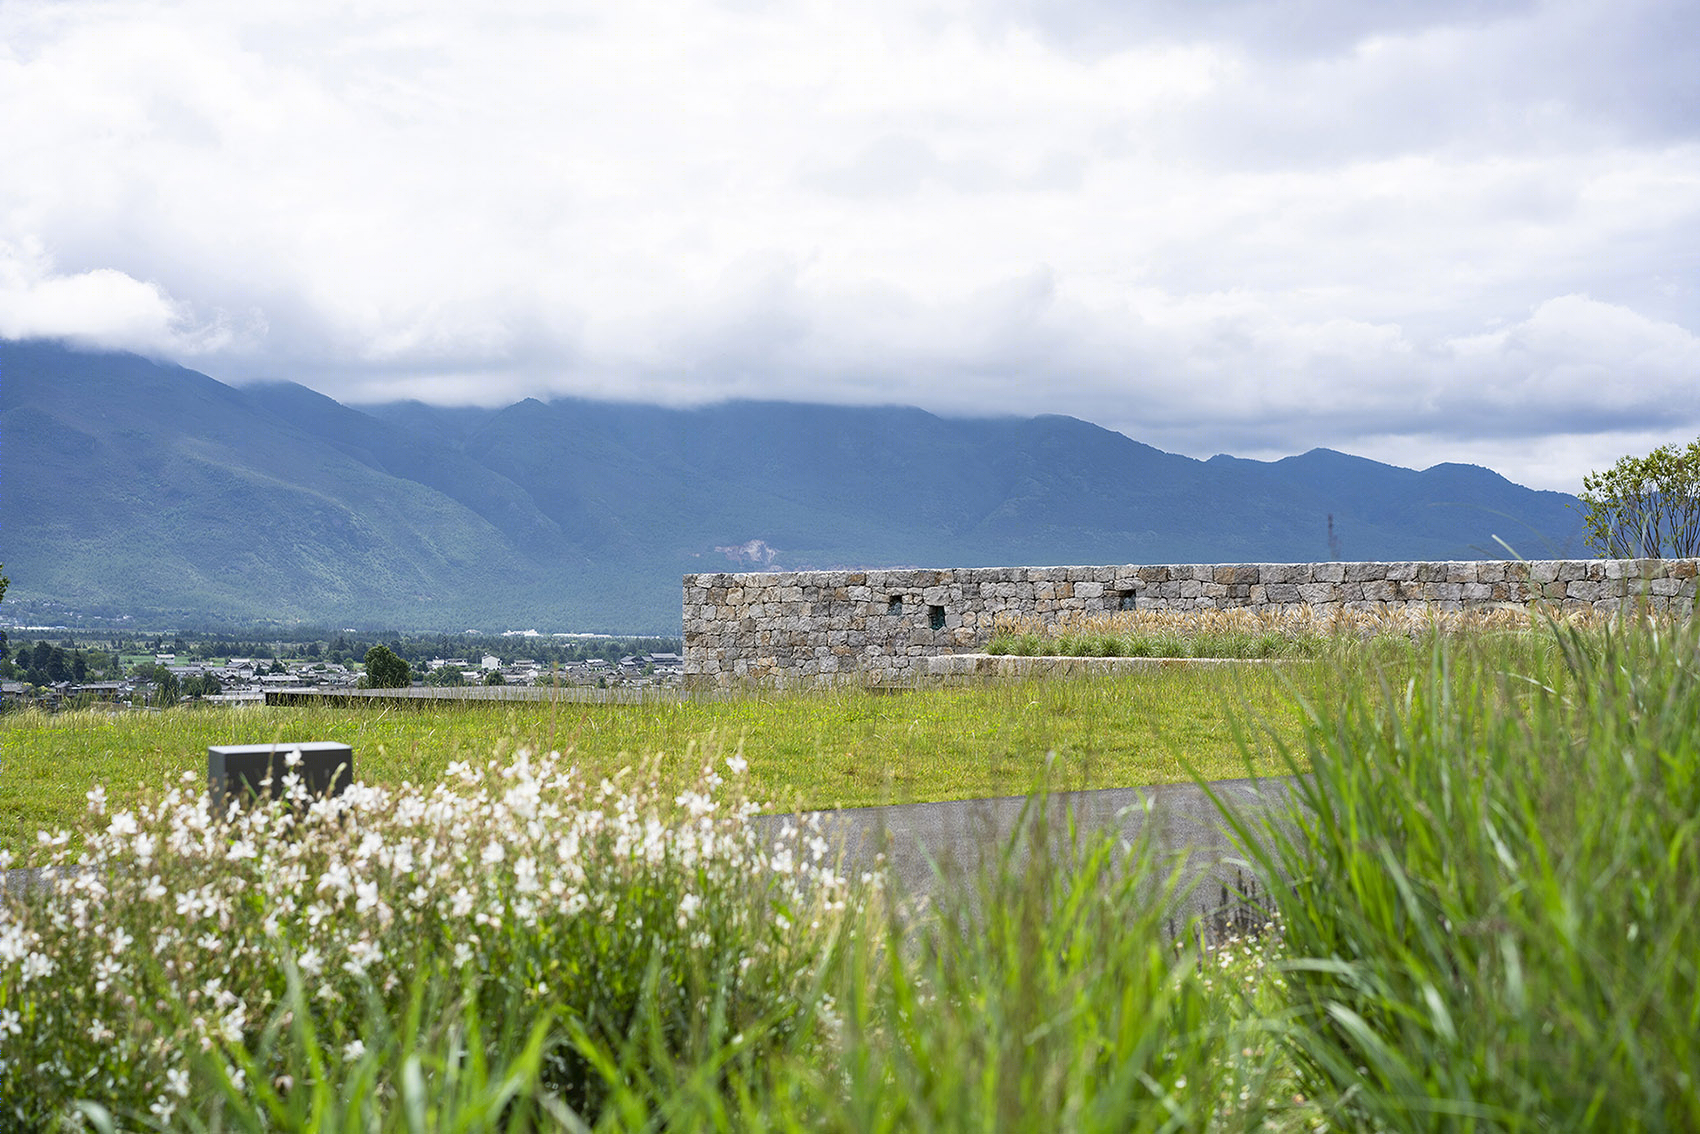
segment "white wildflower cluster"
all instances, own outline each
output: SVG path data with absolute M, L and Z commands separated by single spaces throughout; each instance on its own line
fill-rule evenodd
M 795 945 L 797 936 L 844 906 L 848 890 L 817 833 L 789 825 L 778 838 L 758 836 L 752 804 L 716 802 L 716 775 L 684 793 L 586 783 L 560 756 L 518 753 L 511 762 L 454 763 L 434 790 L 354 785 L 333 799 L 310 799 L 295 772 L 286 772 L 284 802 L 210 816 L 204 795 L 187 781 L 155 802 L 107 815 L 104 792 L 89 793 L 94 829 L 73 861 L 62 833 L 45 837 L 53 861 L 42 886 L 0 904 L 0 1113 L 95 1084 L 165 1119 L 183 1101 L 187 1058 L 254 1042 L 286 994 L 285 964 L 293 962 L 316 1013 L 357 1020 L 368 992 L 396 995 L 424 958 L 433 957 L 475 979 L 519 975 L 535 994 L 555 994 L 577 951 L 598 949 L 640 969 L 655 950 L 715 951 L 725 971 L 742 973 Z M 354 1037 L 341 1050 L 365 1050 Z M 81 1048 L 87 1065 L 66 1054 Z

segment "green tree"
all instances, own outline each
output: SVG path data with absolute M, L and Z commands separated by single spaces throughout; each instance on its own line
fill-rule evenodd
M 426 684 L 439 687 L 456 687 L 466 685 L 466 681 L 463 673 L 458 666 L 446 665 L 430 671 L 424 679 Z
M 1579 499 L 1584 507 L 1586 543 L 1604 558 L 1689 558 L 1700 554 L 1700 438 L 1683 448 L 1668 443 L 1643 456 L 1624 456 L 1609 470 L 1587 474 Z
M 160 706 L 174 706 L 180 698 L 180 686 L 177 676 L 164 666 L 157 666 L 156 671 L 154 703 Z
M 366 674 L 361 683 L 364 688 L 405 688 L 411 681 L 411 673 L 408 664 L 388 647 L 380 644 L 372 647 L 365 654 Z
M 489 670 L 486 675 L 483 682 L 484 686 L 497 686 L 506 684 L 505 678 L 502 675 L 499 670 Z
M 199 698 L 204 696 L 222 693 L 222 685 L 215 674 L 204 673 L 191 676 L 182 682 L 182 691 L 185 696 L 192 698 Z

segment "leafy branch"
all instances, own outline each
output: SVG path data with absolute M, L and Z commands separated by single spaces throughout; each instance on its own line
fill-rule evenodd
M 1603 558 L 1685 558 L 1700 555 L 1700 438 L 1683 448 L 1673 444 L 1662 445 L 1643 457 L 1624 456 L 1609 470 L 1587 474 L 1579 498 L 1584 506 L 1585 542 Z

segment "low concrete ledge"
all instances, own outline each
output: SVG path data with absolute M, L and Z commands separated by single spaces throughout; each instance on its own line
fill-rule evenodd
M 311 798 L 339 795 L 353 783 L 353 753 L 350 745 L 334 742 L 316 741 L 312 742 L 209 746 L 208 750 L 209 806 L 214 817 L 223 815 L 232 801 L 245 803 L 259 797 L 278 799 L 284 796 L 283 780 L 293 769 Z
M 982 653 L 936 655 L 919 660 L 924 664 L 922 679 L 931 683 L 946 683 L 1041 677 L 1062 677 L 1084 675 L 1117 675 L 1156 672 L 1179 669 L 1286 664 L 1307 659 L 1242 659 L 1163 657 L 1097 657 L 1054 655 L 997 655 Z
M 394 689 L 302 688 L 265 691 L 265 703 L 270 706 L 293 706 L 326 705 L 338 707 L 374 704 L 430 706 L 437 704 L 478 704 L 496 702 L 627 704 L 669 703 L 681 700 L 681 692 L 675 688 L 655 686 L 634 688 L 613 687 L 604 689 L 581 686 L 504 686 L 416 687 Z

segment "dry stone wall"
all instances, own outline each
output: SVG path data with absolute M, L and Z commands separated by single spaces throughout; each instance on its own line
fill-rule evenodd
M 745 680 L 814 683 L 843 679 L 885 682 L 911 680 L 926 669 L 926 657 L 983 650 L 1000 616 L 1037 616 L 1048 621 L 1073 611 L 1085 614 L 1125 610 L 1191 611 L 1238 608 L 1284 614 L 1301 610 L 1387 612 L 1420 609 L 1451 611 L 1549 601 L 1563 609 L 1617 610 L 1628 598 L 1644 598 L 1656 609 L 1694 602 L 1698 560 L 1678 560 L 1607 560 L 1088 566 L 691 574 L 683 587 L 684 672 L 694 683 L 723 685 Z

